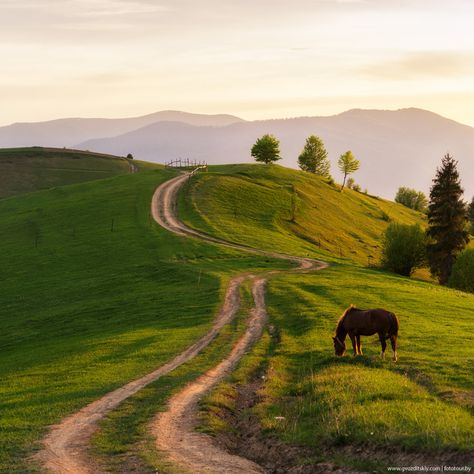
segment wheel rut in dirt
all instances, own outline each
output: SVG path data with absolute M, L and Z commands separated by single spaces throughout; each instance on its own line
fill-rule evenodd
M 172 461 L 195 472 L 243 473 L 263 472 L 259 466 L 239 456 L 233 456 L 218 448 L 209 436 L 193 432 L 198 400 L 233 369 L 242 356 L 260 336 L 266 321 L 265 301 L 264 297 L 267 278 L 279 271 L 271 271 L 261 275 L 242 274 L 232 278 L 227 288 L 223 304 L 210 331 L 183 352 L 154 371 L 107 394 L 64 419 L 52 428 L 42 441 L 43 447 L 32 459 L 49 472 L 73 474 L 96 474 L 102 471 L 89 454 L 90 437 L 97 431 L 99 421 L 123 401 L 151 383 L 192 359 L 211 343 L 222 327 L 233 319 L 239 307 L 240 301 L 239 296 L 240 286 L 245 279 L 250 278 L 255 305 L 251 312 L 246 331 L 223 361 L 171 398 L 167 411 L 159 414 L 154 421 L 152 430 L 158 448 Z M 185 226 L 177 217 L 177 194 L 189 175 L 181 175 L 161 184 L 154 193 L 151 205 L 151 213 L 155 221 L 166 229 L 178 235 L 194 238 L 248 252 L 291 261 L 300 266 L 291 272 L 304 272 L 327 267 L 326 263 L 310 259 L 264 251 L 221 240 Z
M 265 286 L 268 278 L 283 271 L 274 270 L 259 275 L 247 276 L 251 281 L 254 306 L 249 317 L 246 331 L 233 348 L 230 354 L 216 366 L 208 371 L 171 398 L 167 410 L 157 415 L 151 426 L 157 449 L 166 455 L 169 461 L 189 471 L 203 473 L 213 472 L 222 473 L 260 473 L 265 472 L 259 465 L 243 457 L 229 453 L 217 445 L 210 436 L 196 432 L 198 401 L 219 382 L 230 373 L 243 356 L 260 337 L 267 320 L 265 301 Z M 187 177 L 179 177 L 165 183 L 164 187 L 156 191 L 154 199 L 153 216 L 162 226 L 181 235 L 199 238 L 228 247 L 298 263 L 298 268 L 284 271 L 296 273 L 325 268 L 327 264 L 319 261 L 271 252 L 248 248 L 242 245 L 224 241 L 187 227 L 178 219 L 176 211 L 176 195 Z M 169 205 L 160 208 L 165 202 Z

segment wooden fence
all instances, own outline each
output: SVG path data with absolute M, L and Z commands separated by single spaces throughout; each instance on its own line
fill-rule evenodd
M 185 159 L 180 158 L 178 159 L 167 162 L 165 162 L 165 167 L 172 168 L 193 168 L 206 169 L 207 171 L 207 164 L 205 161 L 191 160 L 189 158 Z

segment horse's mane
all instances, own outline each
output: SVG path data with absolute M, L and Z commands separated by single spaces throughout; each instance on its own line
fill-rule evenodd
M 357 309 L 352 303 L 344 312 L 338 320 L 337 322 L 336 329 L 336 333 L 342 323 L 347 315 L 347 314 L 353 310 L 357 310 Z

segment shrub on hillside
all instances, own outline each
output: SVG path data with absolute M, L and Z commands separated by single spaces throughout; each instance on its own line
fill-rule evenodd
M 382 266 L 388 270 L 406 276 L 410 276 L 415 269 L 421 267 L 425 261 L 425 234 L 418 224 L 412 225 L 407 225 L 391 222 L 384 233 L 382 244 Z
M 415 190 L 410 188 L 404 187 L 400 187 L 397 192 L 395 197 L 395 201 L 407 207 L 421 212 L 425 212 L 427 208 L 428 201 L 424 193 Z
M 458 256 L 453 266 L 449 282 L 450 286 L 457 289 L 474 293 L 474 250 L 472 247 L 461 252 Z

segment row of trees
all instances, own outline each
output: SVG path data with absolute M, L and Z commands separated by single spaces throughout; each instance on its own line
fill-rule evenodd
M 469 223 L 474 234 L 474 197 L 469 206 L 462 198 L 463 194 L 456 162 L 453 157 L 448 154 L 443 157 L 441 165 L 437 170 L 430 192 L 429 204 L 424 194 L 415 190 L 403 187 L 398 190 L 395 200 L 409 208 L 428 213 L 428 228 L 425 234 L 419 226 L 408 226 L 394 223 L 390 224 L 384 236 L 383 253 L 383 263 L 385 267 L 398 273 L 409 276 L 415 268 L 428 263 L 431 273 L 444 285 L 449 282 L 456 259 L 464 249 L 469 241 Z M 307 138 L 303 149 L 298 158 L 298 163 L 301 169 L 331 179 L 328 154 L 322 141 L 319 137 L 312 135 Z M 256 161 L 268 164 L 281 159 L 278 139 L 272 135 L 267 134 L 258 139 L 251 149 L 251 154 Z M 338 157 L 338 166 L 344 177 L 341 191 L 345 188 L 347 176 L 359 170 L 360 164 L 350 150 Z M 465 268 L 468 257 L 463 255 L 461 259 Z M 349 178 L 348 185 L 354 188 L 353 178 Z M 474 268 L 474 252 L 472 252 L 472 265 Z
M 469 207 L 463 199 L 463 193 L 457 168 L 457 161 L 448 154 L 443 157 L 441 165 L 437 170 L 430 192 L 430 198 L 427 210 L 428 226 L 426 233 L 417 225 L 411 226 L 394 223 L 390 224 L 386 231 L 384 236 L 382 261 L 385 267 L 398 273 L 409 276 L 415 268 L 428 263 L 431 273 L 444 285 L 451 281 L 460 280 L 459 270 L 455 268 L 455 263 L 458 256 L 463 255 L 460 261 L 465 269 L 470 266 L 465 262 L 472 258 L 472 273 L 474 277 L 474 252 L 466 251 L 473 257 L 465 257 L 463 251 L 470 240 L 468 230 L 474 223 L 474 198 Z M 409 193 L 400 193 L 400 200 L 404 195 L 417 200 L 419 196 Z
M 327 151 L 322 140 L 314 134 L 307 138 L 303 149 L 298 158 L 299 167 L 304 171 L 309 172 L 324 177 L 332 179 L 330 172 L 330 164 Z M 251 151 L 251 155 L 258 162 L 269 164 L 281 159 L 279 145 L 279 140 L 271 134 L 267 134 L 260 137 L 252 147 Z M 347 176 L 358 170 L 360 166 L 360 162 L 356 159 L 350 150 L 339 156 L 338 162 L 338 166 L 344 177 L 341 192 L 344 188 L 346 183 Z

